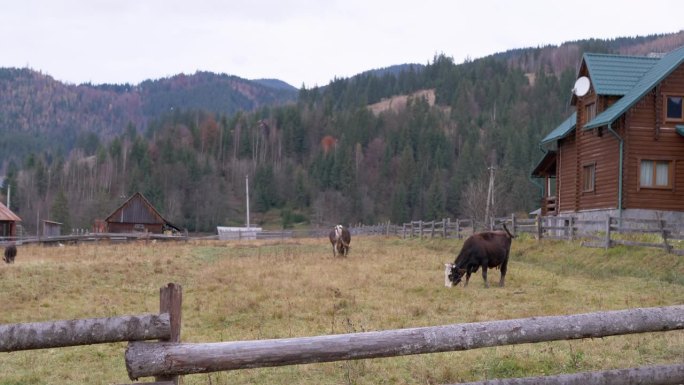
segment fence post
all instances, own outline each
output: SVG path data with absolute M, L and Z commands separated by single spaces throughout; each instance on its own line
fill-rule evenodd
M 572 216 L 570 216 L 569 219 L 569 235 L 570 241 L 574 241 L 575 234 L 575 230 L 574 226 L 575 218 Z
M 456 237 L 457 239 L 461 239 L 460 230 L 460 219 L 457 218 L 456 221 Z
M 419 234 L 421 241 L 423 238 L 423 221 L 421 220 L 418 221 L 419 227 Z
M 662 239 L 663 237 L 663 242 L 665 250 L 669 253 L 672 251 L 672 246 L 669 245 L 667 237 L 666 222 L 665 220 L 660 220 L 659 222 L 661 233 Z
M 163 342 L 180 342 L 182 298 L 182 288 L 180 285 L 173 283 L 169 283 L 167 286 L 160 288 L 160 313 L 168 313 L 170 318 L 170 339 L 159 340 Z M 176 375 L 172 375 L 170 376 L 163 376 L 155 377 L 155 381 L 167 381 L 173 383 L 174 385 L 178 385 L 180 381 L 180 376 Z
M 542 238 L 542 225 L 543 217 L 540 215 L 539 214 L 536 218 L 536 238 L 537 240 L 541 240 Z
M 447 222 L 446 218 L 443 218 L 442 221 L 442 235 L 443 239 L 446 239 L 447 237 Z
M 611 217 L 607 216 L 605 228 L 606 233 L 605 237 L 605 241 L 604 248 L 607 249 L 611 247 L 611 240 L 610 236 L 611 232 Z
M 435 228 L 435 220 L 432 220 L 431 224 L 432 226 L 431 231 L 430 238 L 434 238 Z
M 516 220 L 515 212 L 511 214 L 511 219 L 512 225 L 511 225 L 513 233 L 513 234 L 517 234 L 516 225 L 517 225 Z

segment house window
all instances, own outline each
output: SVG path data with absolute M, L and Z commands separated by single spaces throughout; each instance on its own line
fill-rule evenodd
M 672 121 L 672 120 L 677 121 L 684 121 L 683 101 L 683 96 L 666 96 L 666 119 Z
M 590 163 L 583 166 L 582 178 L 583 182 L 583 192 L 590 192 L 594 191 L 595 187 L 595 163 Z
M 596 116 L 596 103 L 590 103 L 592 104 L 587 104 L 585 107 L 586 123 L 591 122 Z
M 672 161 L 668 160 L 641 160 L 640 165 L 640 187 L 645 188 L 672 188 Z

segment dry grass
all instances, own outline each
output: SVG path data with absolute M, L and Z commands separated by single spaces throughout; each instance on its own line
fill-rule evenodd
M 0 323 L 95 317 L 158 312 L 158 289 L 170 281 L 182 284 L 184 293 L 182 341 L 205 342 L 303 336 L 423 326 L 666 305 L 684 304 L 684 259 L 655 249 L 617 248 L 607 250 L 582 248 L 570 243 L 519 239 L 514 242 L 506 288 L 483 289 L 481 275 L 473 276 L 470 287 L 443 288 L 443 263 L 452 261 L 462 242 L 453 240 L 405 240 L 370 237 L 354 239 L 349 258 L 333 260 L 325 239 L 310 239 L 275 242 L 206 242 L 69 246 L 49 248 L 34 246 L 20 248 L 15 265 L 0 265 Z M 430 384 L 629 367 L 657 363 L 680 362 L 684 356 L 684 332 L 677 331 L 586 340 L 545 343 L 403 357 L 259 369 L 186 376 L 184 384 L 318 383 L 322 384 Z M 125 343 L 0 354 L 0 384 L 107 384 L 128 382 L 123 357 Z M 498 282 L 498 271 L 490 273 L 492 283 Z

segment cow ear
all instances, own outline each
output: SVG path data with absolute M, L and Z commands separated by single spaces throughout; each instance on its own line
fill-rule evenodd
M 458 272 L 462 274 L 466 272 L 466 269 L 460 268 L 459 267 Z

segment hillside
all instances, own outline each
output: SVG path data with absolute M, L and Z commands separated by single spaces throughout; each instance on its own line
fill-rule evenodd
M 181 74 L 168 78 L 144 81 L 138 85 L 93 85 L 89 84 L 71 85 L 54 80 L 51 76 L 27 69 L 1 68 L 0 76 L 0 165 L 10 158 L 26 156 L 29 152 L 58 151 L 68 153 L 80 138 L 93 134 L 105 141 L 123 132 L 130 124 L 142 132 L 150 120 L 175 109 L 181 110 L 198 109 L 229 115 L 242 111 L 252 111 L 260 107 L 286 104 L 294 101 L 298 92 L 295 88 L 279 81 L 252 81 L 233 76 L 203 72 L 187 75 Z

